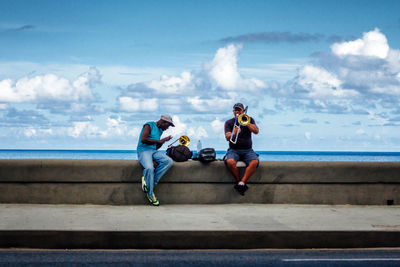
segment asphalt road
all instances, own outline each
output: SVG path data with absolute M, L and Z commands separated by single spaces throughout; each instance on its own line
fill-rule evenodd
M 0 266 L 147 266 L 235 266 L 244 266 L 248 267 L 259 266 L 305 266 L 309 267 L 316 266 L 377 266 L 381 267 L 400 266 L 400 249 L 376 249 L 310 250 L 181 250 L 177 251 L 167 250 L 95 250 L 22 250 L 4 249 L 0 251 Z

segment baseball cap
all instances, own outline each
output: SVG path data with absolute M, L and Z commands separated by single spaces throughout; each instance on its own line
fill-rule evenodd
M 165 114 L 161 116 L 161 119 L 165 121 L 170 123 L 171 125 L 171 126 L 175 127 L 174 123 L 173 125 L 172 117 L 169 115 Z
M 244 105 L 241 103 L 236 103 L 235 105 L 234 103 L 233 109 L 237 108 L 241 108 L 239 109 L 244 110 Z

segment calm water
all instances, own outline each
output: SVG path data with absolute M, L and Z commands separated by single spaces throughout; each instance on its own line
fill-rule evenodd
M 265 161 L 377 161 L 381 162 L 400 161 L 400 152 L 326 152 L 304 151 L 256 151 L 260 156 L 260 160 Z M 59 159 L 114 159 L 133 160 L 138 158 L 135 150 L 12 150 L 6 149 L 8 150 L 0 150 L 0 159 L 23 159 L 36 158 Z M 217 151 L 217 159 L 222 159 L 226 151 Z

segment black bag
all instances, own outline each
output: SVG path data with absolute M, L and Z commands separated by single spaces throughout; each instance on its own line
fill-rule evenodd
M 183 145 L 177 145 L 179 146 L 174 146 L 170 147 L 166 150 L 166 154 L 170 157 L 175 161 L 180 162 L 186 161 L 192 157 L 192 153 L 188 147 Z
M 204 163 L 207 163 L 216 160 L 216 153 L 214 148 L 203 148 L 205 149 L 201 149 L 198 153 L 198 160 Z

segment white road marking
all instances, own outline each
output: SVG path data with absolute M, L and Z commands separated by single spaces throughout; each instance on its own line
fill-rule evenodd
M 326 258 L 322 258 L 318 259 L 312 258 L 308 259 L 307 258 L 303 259 L 282 259 L 282 261 L 289 262 L 311 261 L 400 261 L 400 258 L 358 258 L 340 259 Z

